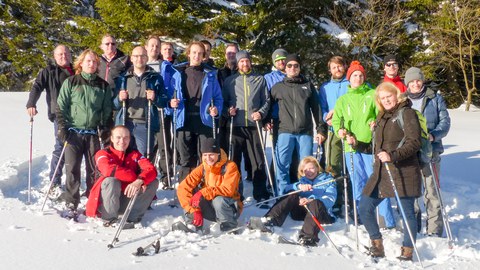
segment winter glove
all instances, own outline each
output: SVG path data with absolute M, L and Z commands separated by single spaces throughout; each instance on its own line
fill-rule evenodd
M 66 128 L 58 128 L 57 134 L 57 138 L 63 143 L 65 143 L 70 135 L 70 131 Z
M 200 208 L 199 203 L 200 205 L 200 201 L 203 197 L 202 193 L 199 191 L 195 193 L 192 197 L 190 203 L 193 208 Z
M 193 219 L 192 224 L 198 227 L 203 226 L 203 216 L 201 210 L 198 210 L 193 213 Z

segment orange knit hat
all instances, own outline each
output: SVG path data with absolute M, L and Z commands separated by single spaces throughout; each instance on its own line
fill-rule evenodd
M 352 61 L 347 71 L 347 75 L 346 79 L 349 80 L 351 75 L 354 71 L 361 71 L 363 74 L 365 79 L 366 79 L 366 75 L 364 67 L 363 67 L 359 61 L 355 60 L 353 61 Z

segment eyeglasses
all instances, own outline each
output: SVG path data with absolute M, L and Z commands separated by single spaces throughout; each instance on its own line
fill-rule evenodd
M 287 64 L 286 67 L 289 68 L 293 68 L 291 67 L 295 68 L 299 68 L 299 64 Z
M 384 65 L 387 67 L 392 67 L 390 66 L 397 67 L 398 67 L 398 63 L 388 63 Z
M 104 43 L 104 45 L 109 46 L 109 45 L 114 46 L 117 44 L 114 42 L 107 42 L 109 43 Z

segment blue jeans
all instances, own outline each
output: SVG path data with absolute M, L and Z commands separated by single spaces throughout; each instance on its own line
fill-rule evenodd
M 353 154 L 353 177 L 351 177 L 352 190 L 353 198 L 355 198 L 357 202 L 357 210 L 360 201 L 362 197 L 362 192 L 365 185 L 369 178 L 373 172 L 373 156 L 370 154 L 355 152 L 357 153 L 345 152 L 346 158 L 346 165 L 350 173 L 352 164 L 351 159 Z M 396 224 L 391 205 L 390 199 L 387 198 L 381 202 L 379 206 L 379 214 L 384 218 L 386 227 L 388 228 L 392 228 L 396 226 Z
M 276 159 L 276 167 L 275 176 L 277 183 L 277 187 L 278 195 L 283 195 L 285 192 L 285 187 L 290 184 L 290 178 L 289 174 L 290 166 L 292 159 L 292 155 L 295 148 L 298 149 L 298 155 L 300 160 L 307 156 L 312 156 L 313 141 L 313 137 L 309 135 L 303 134 L 279 133 L 276 145 L 276 151 L 275 155 Z
M 54 149 L 52 153 L 52 157 L 50 167 L 50 172 L 49 179 L 53 181 L 54 185 L 60 185 L 61 183 L 62 172 L 64 165 L 64 157 L 60 158 L 61 153 L 63 149 L 63 143 L 59 140 L 57 136 L 58 130 L 58 123 L 56 119 L 55 119 L 53 123 L 54 123 L 54 130 L 55 142 Z M 57 171 L 55 175 L 54 174 L 58 163 L 59 163 Z
M 362 221 L 366 229 L 369 234 L 371 240 L 380 239 L 382 238 L 377 221 L 375 212 L 375 208 L 385 199 L 383 198 L 375 198 L 367 196 L 362 196 L 359 206 L 359 214 Z M 408 223 L 410 229 L 413 237 L 413 241 L 416 241 L 417 229 L 417 221 L 415 215 L 414 207 L 415 197 L 401 197 L 398 203 L 402 205 L 405 215 L 406 220 L 405 224 Z M 413 247 L 413 243 L 409 236 L 408 231 L 405 226 L 404 233 L 403 246 L 408 247 Z
M 129 130 L 130 130 L 131 136 L 131 140 L 130 145 L 133 149 L 137 149 L 140 153 L 146 157 L 147 157 L 147 125 L 142 123 L 135 123 L 127 120 L 126 125 Z M 152 155 L 154 143 L 155 141 L 154 134 L 151 130 L 150 133 L 150 148 L 149 146 L 150 154 L 150 155 L 149 159 Z

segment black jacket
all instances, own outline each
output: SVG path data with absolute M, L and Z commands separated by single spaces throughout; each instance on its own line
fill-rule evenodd
M 26 105 L 27 108 L 36 107 L 36 104 L 41 95 L 42 91 L 45 90 L 46 92 L 46 98 L 48 109 L 48 117 L 50 121 L 54 121 L 58 105 L 57 102 L 57 98 L 59 94 L 60 89 L 65 79 L 69 77 L 70 75 L 66 69 L 64 69 L 53 63 L 52 63 L 40 71 L 36 78 L 29 95 L 29 98 Z M 70 65 L 71 70 L 73 71 L 73 67 Z
M 125 55 L 122 51 L 118 50 L 113 59 L 109 63 L 103 55 L 100 58 L 100 63 L 98 69 L 98 75 L 103 79 L 108 82 L 112 89 L 115 89 L 115 80 L 129 69 L 132 64 L 128 55 Z
M 313 126 L 312 115 L 316 125 L 317 134 L 319 133 L 326 137 L 327 131 L 327 124 L 323 121 L 321 108 L 318 99 L 318 94 L 312 83 L 311 83 L 301 75 L 299 77 L 293 78 L 286 77 L 280 82 L 273 86 L 271 92 L 271 104 L 278 103 L 279 111 L 279 133 L 306 134 L 313 135 Z M 273 107 L 272 105 L 270 111 Z

